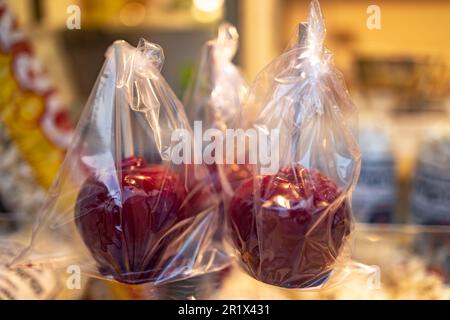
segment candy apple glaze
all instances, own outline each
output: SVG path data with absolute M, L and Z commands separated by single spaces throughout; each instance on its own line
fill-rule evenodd
M 188 227 L 190 223 L 179 223 L 202 211 L 201 206 L 207 205 L 207 199 L 212 197 L 208 188 L 191 188 L 199 191 L 189 194 L 184 185 L 184 178 L 179 174 L 162 165 L 147 165 L 142 158 L 132 157 L 122 161 L 121 183 L 120 187 L 115 183 L 116 173 L 108 174 L 99 178 L 94 176 L 89 177 L 80 189 L 75 210 L 76 225 L 85 243 L 98 265 L 100 272 L 106 275 L 112 275 L 116 280 L 126 283 L 141 283 L 157 279 L 165 269 L 170 260 L 178 252 L 167 252 L 168 246 Z M 189 197 L 189 201 L 184 202 Z
M 259 280 L 270 284 L 290 288 L 316 286 L 327 279 L 346 237 L 350 233 L 351 215 L 349 205 L 334 182 L 317 171 L 299 166 L 283 168 L 275 175 L 256 176 L 243 181 L 237 189 L 229 205 L 228 216 L 231 222 L 232 239 L 244 266 L 250 274 Z

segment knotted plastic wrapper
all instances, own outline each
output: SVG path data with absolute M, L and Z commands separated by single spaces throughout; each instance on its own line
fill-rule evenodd
M 332 283 L 328 280 L 333 272 L 347 270 L 346 263 L 349 259 L 348 241 L 352 228 L 351 195 L 358 178 L 360 169 L 360 153 L 356 138 L 357 124 L 357 111 L 350 98 L 341 74 L 334 67 L 331 53 L 324 47 L 325 29 L 323 17 L 317 1 L 311 1 L 308 23 L 301 23 L 295 43 L 265 68 L 257 77 L 251 89 L 239 122 L 241 127 L 257 133 L 249 136 L 244 161 L 236 161 L 246 174 L 239 175 L 243 179 L 230 178 L 226 171 L 221 174 L 225 198 L 225 210 L 228 223 L 230 243 L 243 269 L 253 277 L 263 282 L 285 288 L 321 288 Z M 257 136 L 258 150 L 249 149 Z
M 220 241 L 213 237 L 218 226 L 218 198 L 207 179 L 207 169 L 200 165 L 194 167 L 186 165 L 191 150 L 179 151 L 180 142 L 192 133 L 182 106 L 160 73 L 164 60 L 163 50 L 157 45 L 141 40 L 138 47 L 134 48 L 124 41 L 116 41 L 106 53 L 106 60 L 94 87 L 76 131 L 76 135 L 58 175 L 53 184 L 34 228 L 30 247 L 14 260 L 14 266 L 35 265 L 67 266 L 78 265 L 85 273 L 130 284 L 150 283 L 163 284 L 219 270 L 228 265 L 228 258 L 222 251 Z M 174 159 L 173 154 L 181 154 L 181 159 Z
M 235 27 L 225 22 L 218 27 L 218 34 L 216 38 L 205 43 L 197 71 L 188 89 L 183 101 L 187 111 L 189 121 L 194 127 L 194 132 L 200 128 L 203 134 L 209 136 L 213 139 L 220 142 L 225 146 L 227 137 L 225 133 L 227 129 L 235 127 L 239 118 L 241 107 L 248 93 L 248 85 L 240 70 L 232 61 L 237 51 L 239 36 Z M 207 143 L 199 146 L 204 155 L 202 161 L 207 165 L 211 180 L 216 190 L 221 194 L 221 185 L 217 165 L 225 162 L 224 153 L 214 150 L 209 154 Z M 235 166 L 231 165 L 226 167 L 228 173 L 233 176 Z
M 201 59 L 197 72 L 187 91 L 187 93 L 183 100 L 190 122 L 201 121 L 203 128 L 215 128 L 223 131 L 230 126 L 233 122 L 240 109 L 241 104 L 244 100 L 248 92 L 248 86 L 240 70 L 232 61 L 237 51 L 239 36 L 235 27 L 228 23 L 223 23 L 219 26 L 217 39 L 208 41 L 203 47 Z

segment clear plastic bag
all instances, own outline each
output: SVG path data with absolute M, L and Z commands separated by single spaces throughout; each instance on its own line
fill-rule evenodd
M 40 300 L 55 299 L 59 300 L 74 299 L 78 299 L 82 297 L 88 284 L 88 278 L 86 277 L 72 281 L 67 281 L 72 274 L 67 272 L 67 269 L 33 267 L 21 268 L 12 268 L 10 265 L 14 258 L 24 250 L 28 244 L 30 227 L 29 221 L 31 217 L 24 217 L 24 215 L 18 214 L 8 217 L 0 216 L 0 300 Z
M 190 122 L 194 127 L 194 131 L 200 127 L 202 134 L 207 130 L 216 138 L 222 138 L 225 145 L 226 129 L 237 127 L 242 105 L 248 95 L 248 85 L 240 70 L 232 61 L 238 47 L 239 36 L 235 27 L 226 22 L 219 25 L 217 38 L 209 41 L 204 45 L 199 66 L 183 100 Z M 218 194 L 222 191 L 217 164 L 224 163 L 226 159 L 209 159 L 214 161 L 209 161 L 204 156 L 203 160 L 206 164 L 209 171 L 211 180 Z M 224 166 L 229 175 L 233 175 L 233 166 Z M 202 147 L 204 152 L 205 143 Z
M 386 298 L 384 293 L 380 288 L 380 274 L 378 268 L 362 264 L 355 262 L 351 262 L 334 271 L 329 281 L 337 285 L 333 286 L 329 285 L 321 290 L 310 289 L 306 290 L 294 290 L 265 284 L 249 276 L 238 268 L 234 268 L 229 276 L 225 278 L 222 286 L 211 297 L 211 299 L 218 300 L 318 300 L 322 299 L 331 300 L 336 300 L 381 299 Z
M 324 22 L 318 2 L 312 0 L 308 22 L 300 25 L 296 42 L 264 69 L 256 78 L 243 109 L 240 124 L 242 128 L 257 130 L 259 136 L 265 135 L 271 146 L 269 151 L 277 158 L 269 167 L 259 155 L 253 166 L 248 158 L 254 158 L 255 150 L 245 150 L 249 165 L 240 167 L 251 172 L 250 177 L 231 181 L 226 171 L 221 174 L 225 195 L 225 210 L 228 222 L 230 243 L 235 250 L 241 265 L 251 276 L 263 282 L 286 288 L 315 288 L 324 286 L 335 268 L 349 260 L 348 240 L 352 227 L 351 195 L 358 178 L 361 158 L 357 140 L 357 111 L 350 98 L 341 74 L 334 67 L 331 54 L 323 45 L 325 34 Z M 258 140 L 259 151 L 264 145 Z
M 158 45 L 142 40 L 136 49 L 123 41 L 116 41 L 107 52 L 106 59 L 77 128 L 75 137 L 57 177 L 53 184 L 34 228 L 30 247 L 15 259 L 14 266 L 33 265 L 79 265 L 82 271 L 91 275 L 105 277 L 129 284 L 151 283 L 162 284 L 179 280 L 222 269 L 228 264 L 228 258 L 222 251 L 221 242 L 213 237 L 218 226 L 218 198 L 209 181 L 207 169 L 201 165 L 195 166 L 186 165 L 187 161 L 177 164 L 170 155 L 175 143 L 173 135 L 180 130 L 192 134 L 181 104 L 160 73 L 164 60 L 163 51 Z
M 193 123 L 196 121 L 202 121 L 203 128 L 215 128 L 223 131 L 233 123 L 248 92 L 248 86 L 238 67 L 233 64 L 232 60 L 238 48 L 238 40 L 239 36 L 235 27 L 228 23 L 223 23 L 219 26 L 217 38 L 206 43 L 203 49 L 200 63 L 196 75 L 191 84 L 183 100 L 189 120 Z

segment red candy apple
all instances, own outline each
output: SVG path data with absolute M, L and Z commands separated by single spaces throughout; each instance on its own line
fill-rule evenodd
M 238 186 L 241 181 L 249 177 L 251 177 L 252 173 L 252 166 L 247 164 L 223 164 L 222 167 L 222 171 L 230 187 L 234 189 Z M 213 186 L 217 193 L 222 192 L 222 185 L 218 167 L 215 163 L 207 166 Z
M 85 243 L 98 265 L 100 272 L 106 275 L 112 275 L 116 280 L 126 283 L 141 283 L 157 279 L 170 261 L 170 257 L 176 256 L 178 252 L 170 252 L 169 245 L 189 226 L 184 221 L 202 210 L 200 206 L 208 200 L 207 192 L 201 188 L 197 188 L 198 192 L 193 193 L 186 191 L 184 180 L 181 175 L 162 165 L 147 165 L 142 158 L 133 157 L 123 161 L 120 175 L 114 172 L 88 178 L 82 186 L 77 199 L 75 211 L 76 225 Z M 188 195 L 191 200 L 184 202 Z
M 346 237 L 350 232 L 351 216 L 347 201 L 335 183 L 317 171 L 297 166 L 284 168 L 275 175 L 258 176 L 247 179 L 240 184 L 229 204 L 228 215 L 230 220 L 233 241 L 244 267 L 255 278 L 266 283 L 283 287 L 293 288 L 317 286 L 327 279 Z

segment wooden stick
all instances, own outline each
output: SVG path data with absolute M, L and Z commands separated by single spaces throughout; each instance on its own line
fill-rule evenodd
M 116 93 L 115 98 L 116 116 L 120 118 L 120 122 L 116 120 L 116 125 L 120 126 L 120 134 L 122 150 L 121 155 L 123 160 L 124 159 L 134 156 L 134 145 L 132 131 L 130 112 L 130 104 L 127 96 L 125 92 L 126 88 L 127 87 L 123 86 L 118 90 L 116 87 Z M 123 58 L 122 53 L 123 48 L 117 45 L 115 49 L 116 59 L 116 72 L 118 72 L 118 61 Z M 125 65 L 119 67 L 125 68 Z
M 121 124 L 122 146 L 122 153 L 124 159 L 132 157 L 134 154 L 134 143 L 132 134 L 132 130 L 130 112 L 130 108 L 127 101 L 123 101 L 118 107 L 121 108 Z
M 308 23 L 304 22 L 303 22 L 299 24 L 298 29 L 298 45 L 302 46 L 306 46 L 307 44 L 307 37 L 308 27 Z

